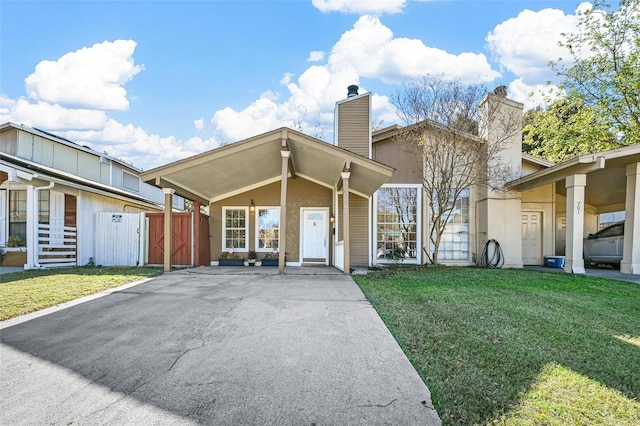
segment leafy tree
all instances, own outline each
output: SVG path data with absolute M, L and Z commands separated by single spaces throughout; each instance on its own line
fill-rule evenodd
M 596 111 L 591 108 L 571 99 L 559 99 L 546 110 L 539 108 L 526 112 L 523 118 L 523 151 L 553 162 L 560 162 L 578 155 L 603 151 L 619 147 L 620 143 L 611 132 L 608 125 L 598 120 Z
M 614 11 L 605 0 L 595 0 L 592 7 L 579 13 L 578 31 L 574 34 L 564 34 L 565 38 L 560 44 L 568 49 L 571 57 L 566 60 L 562 58 L 549 64 L 564 79 L 560 87 L 566 91 L 570 107 L 583 105 L 591 109 L 587 114 L 592 114 L 595 121 L 609 127 L 623 146 L 640 142 L 640 2 L 636 0 L 620 0 L 618 9 Z
M 429 198 L 428 202 L 430 217 L 429 231 L 430 249 L 425 251 L 430 262 L 437 265 L 440 243 L 447 227 L 454 219 L 462 200 L 471 188 L 480 186 L 498 190 L 506 180 L 512 178 L 511 165 L 502 163 L 500 154 L 504 149 L 508 140 L 521 130 L 521 114 L 510 116 L 498 107 L 497 103 L 502 95 L 488 96 L 485 87 L 481 85 L 465 85 L 457 81 L 447 81 L 431 76 L 426 76 L 419 80 L 404 85 L 391 97 L 400 117 L 406 124 L 395 137 L 397 142 L 413 148 L 423 158 L 422 169 L 416 171 L 421 178 L 423 187 Z M 489 142 L 479 133 L 479 128 L 486 128 L 490 122 L 494 131 Z M 482 114 L 480 105 L 484 98 L 485 103 Z

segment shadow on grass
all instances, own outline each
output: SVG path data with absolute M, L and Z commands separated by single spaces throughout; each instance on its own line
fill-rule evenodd
M 420 375 L 431 390 L 433 401 L 444 424 L 486 424 L 498 420 L 519 403 L 548 364 L 559 364 L 619 392 L 627 398 L 637 401 L 640 397 L 640 348 L 618 336 L 628 336 L 632 343 L 640 334 L 640 285 L 562 274 L 530 272 L 519 270 L 483 270 L 471 268 L 439 268 L 414 271 L 402 271 L 386 276 L 356 277 L 357 281 L 398 341 Z

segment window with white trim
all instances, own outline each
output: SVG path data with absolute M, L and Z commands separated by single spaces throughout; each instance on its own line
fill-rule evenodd
M 260 207 L 255 210 L 257 211 L 256 218 L 256 251 L 271 252 L 279 249 L 279 231 L 280 209 L 279 207 Z
M 248 208 L 244 207 L 223 207 L 223 227 L 222 231 L 223 239 L 223 248 L 226 252 L 230 249 L 237 251 L 248 251 L 248 243 L 247 238 L 249 230 L 248 215 Z
M 418 216 L 418 187 L 383 187 L 377 191 L 377 221 L 376 257 L 379 262 L 392 261 L 416 261 L 419 249 Z
M 438 256 L 439 260 L 469 260 L 469 235 L 470 231 L 469 208 L 470 191 L 466 189 L 461 192 L 450 216 L 448 221 L 440 243 Z M 433 252 L 433 244 L 431 249 Z

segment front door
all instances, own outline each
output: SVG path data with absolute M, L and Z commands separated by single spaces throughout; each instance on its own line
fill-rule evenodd
M 533 211 L 522 211 L 522 249 L 523 265 L 542 265 L 543 261 L 542 256 L 542 213 Z
M 302 214 L 302 226 L 303 230 L 302 235 L 302 263 L 317 263 L 328 264 L 328 233 L 327 210 L 315 209 L 303 209 Z

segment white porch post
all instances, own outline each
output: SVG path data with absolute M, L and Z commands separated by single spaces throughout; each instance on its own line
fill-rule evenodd
M 174 190 L 170 188 L 162 188 L 165 195 L 164 216 L 164 226 L 163 233 L 164 231 L 163 251 L 164 249 L 163 258 L 164 272 L 170 272 L 172 268 L 172 207 Z
M 627 179 L 626 184 L 625 221 L 623 255 L 620 272 L 624 273 L 640 275 L 640 163 L 626 165 L 626 175 Z
M 350 224 L 349 215 L 350 217 L 349 208 L 349 185 L 350 171 L 341 172 L 343 195 L 343 216 L 342 220 L 343 232 L 343 243 L 344 259 L 343 263 L 344 267 L 344 274 L 349 275 L 350 273 Z
M 38 244 L 38 207 L 37 193 L 33 185 L 27 185 L 26 191 L 27 199 L 26 237 L 27 253 L 27 262 L 24 267 L 26 269 L 32 269 L 36 267 Z
M 284 272 L 286 256 L 286 231 L 287 201 L 288 166 L 290 157 L 290 151 L 282 150 L 281 155 L 282 160 L 281 165 L 281 188 L 280 211 L 279 238 L 279 263 L 278 261 L 279 274 Z
M 583 254 L 584 214 L 585 205 L 584 200 L 586 181 L 586 174 L 576 174 L 566 177 L 566 218 L 567 222 L 566 227 L 566 254 L 564 271 L 568 273 L 581 274 L 585 273 Z

